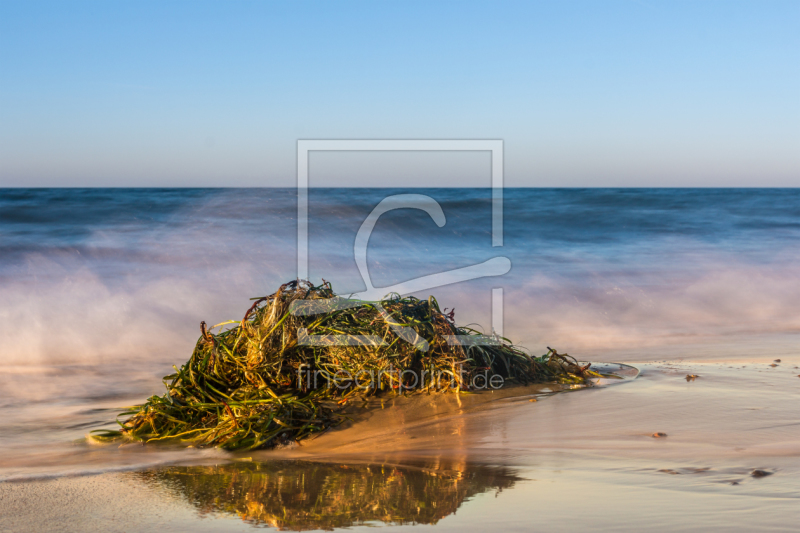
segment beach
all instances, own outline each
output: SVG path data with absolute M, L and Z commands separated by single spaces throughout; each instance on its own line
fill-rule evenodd
M 165 391 L 161 378 L 186 361 L 199 334 L 198 323 L 240 319 L 242 305 L 293 278 L 295 254 L 293 190 L 46 190 L 3 191 L 0 227 L 6 236 L 0 265 L 3 345 L 0 389 L 0 531 L 149 531 L 242 531 L 261 526 L 303 530 L 374 526 L 472 530 L 795 531 L 800 490 L 800 363 L 796 260 L 800 231 L 799 194 L 793 190 L 590 190 L 506 190 L 506 242 L 502 248 L 491 248 L 489 190 L 419 190 L 440 202 L 449 220 L 439 234 L 426 214 L 409 209 L 386 217 L 370 240 L 370 272 L 377 287 L 505 255 L 513 265 L 509 275 L 432 289 L 442 307 L 454 308 L 458 323 L 491 324 L 491 288 L 504 287 L 505 335 L 538 356 L 550 346 L 596 364 L 636 366 L 640 375 L 569 391 L 541 385 L 468 395 L 420 394 L 354 413 L 352 422 L 288 448 L 242 452 L 137 444 L 92 444 L 84 438 L 91 429 L 112 427 L 118 410 Z M 352 257 L 352 235 L 386 190 L 325 190 L 310 194 L 310 275 L 327 278 L 344 294 L 364 289 Z
M 669 362 L 641 364 L 642 375 L 633 382 L 542 396 L 532 403 L 528 394 L 456 408 L 451 397 L 425 398 L 426 404 L 387 415 L 381 412 L 293 449 L 173 458 L 174 463 L 148 467 L 119 465 L 119 471 L 7 482 L 0 485 L 4 512 L 0 525 L 10 531 L 103 529 L 108 531 L 185 530 L 245 531 L 256 525 L 271 525 L 288 530 L 362 526 L 372 523 L 435 525 L 437 529 L 477 531 L 493 526 L 508 530 L 616 529 L 625 531 L 794 530 L 800 489 L 796 481 L 800 468 L 800 424 L 790 422 L 800 402 L 797 371 L 791 361 L 772 368 L 767 361 L 740 360 L 736 364 Z M 348 473 L 347 483 L 337 485 L 324 476 L 326 486 L 290 484 L 322 467 Z M 285 505 L 292 509 L 323 508 L 313 516 L 285 514 Z M 441 506 L 440 513 L 419 513 L 418 502 Z M 379 510 L 373 508 L 383 490 L 391 493 Z M 186 489 L 184 479 L 196 480 L 194 491 Z M 280 481 L 283 500 L 276 502 L 274 495 Z M 440 481 L 442 485 L 421 485 L 419 479 Z M 690 372 L 698 376 L 693 382 L 685 379 Z

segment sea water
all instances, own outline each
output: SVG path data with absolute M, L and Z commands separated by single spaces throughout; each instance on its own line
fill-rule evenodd
M 538 356 L 551 347 L 589 361 L 617 361 L 639 364 L 644 373 L 633 383 L 487 409 L 406 418 L 387 428 L 375 420 L 362 420 L 360 444 L 346 445 L 326 436 L 282 461 L 318 460 L 332 454 L 372 469 L 358 479 L 396 492 L 389 475 L 375 474 L 376 465 L 395 464 L 400 476 L 430 481 L 421 471 L 475 477 L 457 502 L 476 524 L 490 525 L 496 511 L 509 528 L 527 524 L 508 502 L 533 498 L 548 502 L 537 523 L 552 530 L 571 493 L 592 511 L 575 517 L 581 527 L 615 524 L 614 491 L 628 496 L 670 530 L 669 510 L 680 504 L 687 514 L 679 521 L 684 530 L 720 523 L 723 511 L 744 507 L 741 529 L 758 524 L 760 509 L 770 507 L 769 528 L 779 529 L 790 520 L 797 496 L 800 389 L 798 345 L 800 326 L 800 189 L 504 189 L 501 246 L 496 246 L 498 229 L 490 189 L 309 189 L 307 268 L 312 282 L 330 281 L 338 294 L 359 293 L 370 285 L 385 288 L 504 256 L 512 262 L 509 273 L 421 290 L 417 297 L 435 296 L 442 308 L 455 309 L 456 322 L 501 333 Z M 231 456 L 217 450 L 157 449 L 133 445 L 93 448 L 82 439 L 91 428 L 110 427 L 118 408 L 164 392 L 160 378 L 189 357 L 202 320 L 210 324 L 241 319 L 252 298 L 267 295 L 298 273 L 297 191 L 293 189 L 2 189 L 0 199 L 0 478 L 17 481 L 15 494 L 39 494 L 49 486 L 28 479 L 52 479 L 51 483 L 79 483 L 64 475 L 97 474 L 92 484 L 168 492 L 184 502 L 169 465 L 184 464 L 188 469 L 231 462 Z M 447 221 L 440 228 L 418 201 L 380 216 L 364 251 L 355 246 L 358 230 L 383 198 L 400 194 L 426 195 L 438 203 Z M 405 523 L 415 519 L 364 512 L 360 520 Z M 304 463 L 286 463 L 285 477 L 302 476 Z M 358 253 L 367 253 L 368 281 L 355 264 Z M 631 516 L 633 530 L 647 523 L 647 514 Z M 270 485 L 275 470 L 265 467 L 260 483 Z M 269 463 L 277 457 L 260 451 L 252 460 Z M 507 493 L 493 501 L 481 495 L 499 488 Z M 224 469 L 213 480 L 228 494 Z M 709 500 L 710 509 L 695 505 L 698 493 Z M 424 493 L 432 506 L 440 497 L 434 489 Z M 434 514 L 437 522 L 441 528 L 454 519 Z M 205 510 L 227 516 L 223 507 Z M 501 465 L 495 476 L 486 465 Z

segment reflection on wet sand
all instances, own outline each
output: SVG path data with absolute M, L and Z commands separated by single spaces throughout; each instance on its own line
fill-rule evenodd
M 460 463 L 407 465 L 371 464 L 333 464 L 308 461 L 271 461 L 267 462 L 246 462 L 209 466 L 176 466 L 131 473 L 135 479 L 164 488 L 193 505 L 201 515 L 215 514 L 234 515 L 251 524 L 290 530 L 330 529 L 374 522 L 393 524 L 433 524 L 453 513 L 472 496 L 493 490 L 499 491 L 510 488 L 521 479 L 510 468 Z

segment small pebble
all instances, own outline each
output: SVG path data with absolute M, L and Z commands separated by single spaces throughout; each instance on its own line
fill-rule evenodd
M 773 472 L 766 471 L 764 470 L 756 469 L 751 472 L 751 476 L 757 478 L 765 477 L 773 474 Z
M 654 438 L 660 438 L 667 437 L 667 434 L 662 432 L 657 432 L 651 435 Z
M 537 400 L 535 399 L 530 399 L 529 402 L 537 402 Z
M 777 367 L 778 365 L 774 363 L 769 365 L 771 367 Z
M 781 361 L 781 359 L 777 359 L 773 361 L 776 363 L 780 363 Z
M 693 381 L 699 376 L 694 374 L 690 374 L 685 377 L 687 382 L 689 381 Z

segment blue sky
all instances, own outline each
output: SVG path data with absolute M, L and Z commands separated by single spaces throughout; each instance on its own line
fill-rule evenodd
M 297 138 L 497 138 L 505 140 L 506 183 L 513 186 L 796 186 L 800 181 L 800 2 L 666 2 L 628 0 L 577 2 L 0 2 L 0 186 L 293 186 Z M 369 165 L 360 165 L 349 184 L 398 184 Z M 458 172 L 450 172 L 441 184 L 459 184 Z

